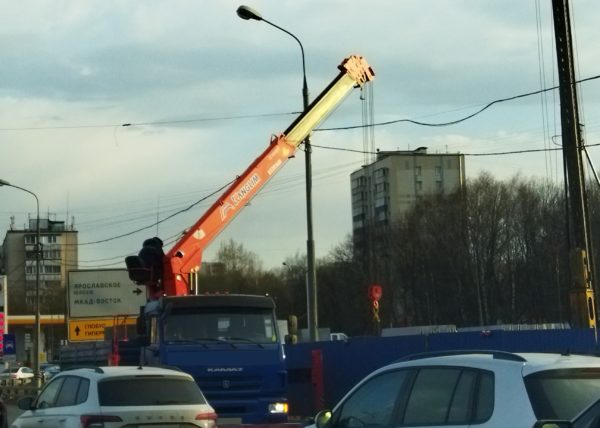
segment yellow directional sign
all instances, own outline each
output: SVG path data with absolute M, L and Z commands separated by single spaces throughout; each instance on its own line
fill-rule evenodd
M 101 341 L 105 339 L 105 328 L 113 327 L 115 320 L 112 318 L 102 318 L 98 319 L 73 319 L 69 320 L 69 341 Z M 135 318 L 127 319 L 124 321 L 121 319 L 117 320 L 119 324 L 125 324 L 130 325 L 135 323 Z

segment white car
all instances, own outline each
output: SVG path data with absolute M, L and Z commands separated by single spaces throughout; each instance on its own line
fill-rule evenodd
M 216 428 L 216 420 L 217 416 L 190 375 L 176 370 L 152 367 L 99 367 L 63 371 L 54 376 L 44 387 L 36 398 L 28 397 L 19 400 L 18 406 L 25 411 L 11 424 L 11 428 L 57 427 L 66 428 L 118 428 L 128 426 L 208 428 Z
M 41 370 L 41 377 L 44 382 L 46 382 L 61 371 L 59 365 L 47 365 L 42 369 Z
M 5 380 L 29 380 L 33 379 L 34 375 L 34 371 L 28 367 L 23 366 L 21 367 L 12 367 L 5 370 L 4 372 L 0 373 L 0 379 Z
M 600 397 L 600 358 L 591 356 L 528 353 L 518 354 L 496 351 L 458 351 L 414 356 L 378 369 L 353 387 L 332 410 L 319 412 L 314 420 L 317 428 L 417 427 L 424 428 L 438 427 L 453 428 L 531 428 L 541 420 L 571 420 Z

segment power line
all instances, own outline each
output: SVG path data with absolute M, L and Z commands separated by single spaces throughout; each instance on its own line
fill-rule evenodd
M 31 126 L 27 127 L 14 127 L 8 128 L 6 127 L 0 128 L 0 131 L 25 131 L 48 130 L 71 129 L 107 128 L 131 127 L 140 126 L 174 125 L 179 124 L 205 122 L 250 119 L 281 116 L 296 115 L 301 112 L 288 112 L 286 113 L 268 113 L 252 115 L 237 115 L 208 118 L 203 118 L 176 120 L 151 121 L 143 122 L 132 122 L 117 124 L 78 125 L 50 126 L 43 126 L 35 127 Z
M 210 118 L 202 118 L 178 120 L 147 121 L 145 122 L 128 122 L 117 124 L 77 125 L 54 126 L 40 127 L 22 127 L 0 128 L 0 131 L 21 131 L 42 130 L 65 129 L 108 128 L 144 126 L 172 125 L 190 123 L 236 120 L 283 116 L 300 114 L 302 112 L 289 112 L 285 113 L 268 113 L 253 115 L 235 115 Z M 480 114 L 494 105 L 551 91 L 558 89 L 558 85 L 552 87 L 530 92 L 496 100 L 490 102 L 477 111 L 464 117 L 452 121 L 435 123 L 431 122 L 424 122 L 406 118 L 376 123 L 347 126 L 342 127 L 320 128 L 314 131 L 327 131 L 348 130 L 384 126 L 400 123 L 410 123 L 421 126 L 436 127 L 441 127 L 453 125 L 466 121 Z M 600 78 L 600 74 L 583 79 L 577 80 L 574 84 L 582 83 L 594 80 Z
M 522 154 L 527 153 L 546 152 L 559 151 L 563 148 L 559 147 L 557 148 L 529 149 L 510 151 L 499 152 L 479 153 L 458 153 L 464 156 L 478 157 L 489 156 L 498 156 L 503 155 Z M 365 152 L 361 150 L 348 149 L 336 147 L 323 146 L 319 145 L 312 144 L 312 146 L 323 149 L 332 150 L 365 154 Z M 600 142 L 595 144 L 586 144 L 585 147 L 591 147 L 600 146 Z M 377 151 L 367 154 L 377 154 L 382 153 Z
M 197 205 L 221 191 L 226 187 L 232 184 L 236 180 L 234 179 L 227 183 L 208 195 L 198 200 L 186 207 L 166 217 L 151 224 L 123 234 L 118 235 L 113 237 L 107 238 L 101 240 L 93 241 L 82 243 L 78 243 L 77 246 L 83 246 L 107 242 L 118 239 L 123 237 L 130 236 L 141 231 L 151 228 L 168 220 L 178 215 L 188 211 Z
M 470 119 L 480 114 L 492 106 L 497 104 L 531 96 L 559 89 L 559 85 L 554 87 L 542 89 L 506 98 L 494 100 L 475 112 L 464 117 L 452 121 L 435 123 L 427 122 L 423 122 L 411 119 L 400 119 L 364 125 L 357 125 L 340 127 L 320 128 L 314 131 L 334 131 L 358 129 L 368 127 L 374 127 L 385 126 L 400 123 L 410 123 L 421 126 L 436 127 L 443 127 L 457 124 Z M 590 77 L 576 81 L 575 84 L 593 80 L 600 78 L 600 75 Z

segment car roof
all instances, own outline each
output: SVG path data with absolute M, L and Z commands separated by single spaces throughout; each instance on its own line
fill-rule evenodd
M 540 371 L 559 369 L 582 368 L 596 368 L 600 369 L 600 357 L 596 355 L 570 354 L 546 353 L 523 353 L 518 355 L 523 356 L 526 360 L 523 370 L 523 376 Z
M 176 376 L 191 379 L 193 380 L 192 376 L 184 372 L 174 369 L 170 369 L 161 367 L 143 366 L 108 366 L 104 367 L 89 367 L 72 369 L 60 372 L 57 376 L 72 375 L 79 375 L 95 379 L 101 379 L 115 377 L 163 375 Z
M 501 351 L 475 350 L 477 351 L 468 350 L 464 351 L 455 351 L 427 353 L 410 355 L 385 367 L 386 369 L 408 367 L 423 365 L 433 366 L 438 365 L 464 366 L 492 370 L 504 367 L 509 370 L 520 370 L 523 376 L 547 370 L 578 368 L 600 368 L 600 357 L 595 355 L 547 353 L 513 353 Z

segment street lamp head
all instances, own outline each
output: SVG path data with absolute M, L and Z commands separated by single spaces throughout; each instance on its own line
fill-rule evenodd
M 10 183 L 8 181 L 1 179 L 0 180 L 0 187 L 3 186 L 10 186 Z
M 241 6 L 237 8 L 237 15 L 241 18 L 245 20 L 255 20 L 259 21 L 263 20 L 263 19 L 260 13 L 249 7 L 244 5 Z

